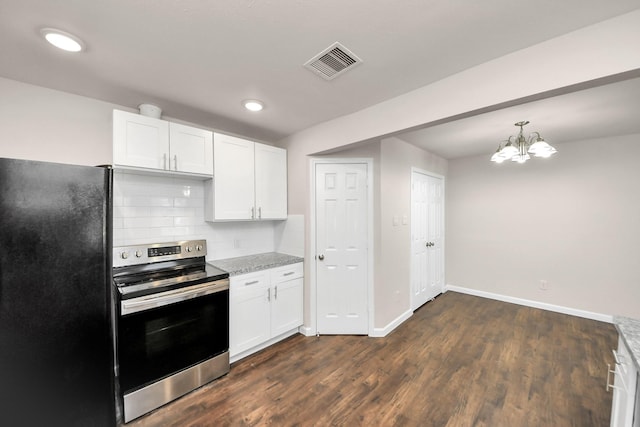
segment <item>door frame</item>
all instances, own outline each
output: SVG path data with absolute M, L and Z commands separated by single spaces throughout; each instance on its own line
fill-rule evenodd
M 321 164 L 365 164 L 367 168 L 367 201 L 366 205 L 367 213 L 367 282 L 368 336 L 372 336 L 374 329 L 374 270 L 373 265 L 374 259 L 373 192 L 373 159 L 369 158 L 310 158 L 310 188 L 309 243 L 307 248 L 310 257 L 309 270 L 310 274 L 309 283 L 310 294 L 309 299 L 309 319 L 310 323 L 305 330 L 305 335 L 317 335 L 317 283 L 316 276 L 317 272 L 316 265 L 316 180 L 316 165 Z
M 442 218 L 442 278 L 441 293 L 444 293 L 446 285 L 446 281 L 445 277 L 446 273 L 445 269 L 446 263 L 446 223 L 445 225 L 446 217 L 446 180 L 444 175 L 439 174 L 415 167 L 411 167 L 410 192 L 410 207 L 413 208 L 413 191 L 414 173 L 425 175 L 438 179 L 442 181 Z M 409 290 L 410 300 L 409 302 L 411 311 L 413 312 L 413 279 L 413 257 L 411 257 L 410 270 Z M 413 231 L 413 218 L 411 218 L 410 243 L 410 248 L 412 244 L 411 237 Z

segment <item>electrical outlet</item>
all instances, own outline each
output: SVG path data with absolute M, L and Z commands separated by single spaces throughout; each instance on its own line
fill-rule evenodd
M 547 280 L 540 280 L 539 283 L 539 289 L 542 290 L 547 290 L 549 289 L 548 282 Z

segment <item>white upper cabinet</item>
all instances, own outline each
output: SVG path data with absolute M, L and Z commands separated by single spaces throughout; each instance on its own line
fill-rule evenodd
M 254 142 L 216 133 L 214 139 L 214 163 L 213 202 L 214 216 L 209 220 L 249 220 L 255 218 Z M 207 208 L 212 203 L 206 203 Z
M 205 219 L 209 221 L 252 220 L 287 219 L 287 177 L 286 150 L 231 136 L 214 133 L 214 178 L 212 183 L 207 183 L 205 207 Z
M 169 125 L 167 121 L 121 111 L 113 110 L 113 164 L 120 165 L 156 169 L 166 169 L 169 151 Z
M 176 123 L 169 123 L 169 136 L 171 160 L 171 170 L 208 175 L 213 175 L 213 133 L 210 131 L 192 127 Z
M 258 217 L 264 219 L 286 219 L 287 215 L 287 161 L 286 150 L 279 148 L 256 143 L 254 148 L 255 158 L 255 204 L 258 210 Z
M 209 131 L 123 111 L 113 110 L 113 162 L 117 166 L 148 169 L 211 176 L 213 172 L 213 133 Z

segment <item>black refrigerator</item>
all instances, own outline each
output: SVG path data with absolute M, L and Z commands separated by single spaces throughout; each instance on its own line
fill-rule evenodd
M 113 426 L 117 424 L 114 371 L 114 329 L 112 323 L 113 292 L 111 283 L 112 211 L 112 172 L 110 168 L 68 165 L 0 158 L 0 426 Z

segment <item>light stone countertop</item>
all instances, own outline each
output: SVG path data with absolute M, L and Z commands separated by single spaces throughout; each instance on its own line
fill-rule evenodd
M 640 320 L 619 316 L 614 316 L 613 320 L 615 326 L 633 357 L 636 367 L 640 372 Z
M 230 276 L 236 276 L 262 270 L 274 268 L 301 262 L 305 259 L 300 257 L 274 252 L 270 252 L 253 255 L 206 261 L 210 264 L 229 273 Z

